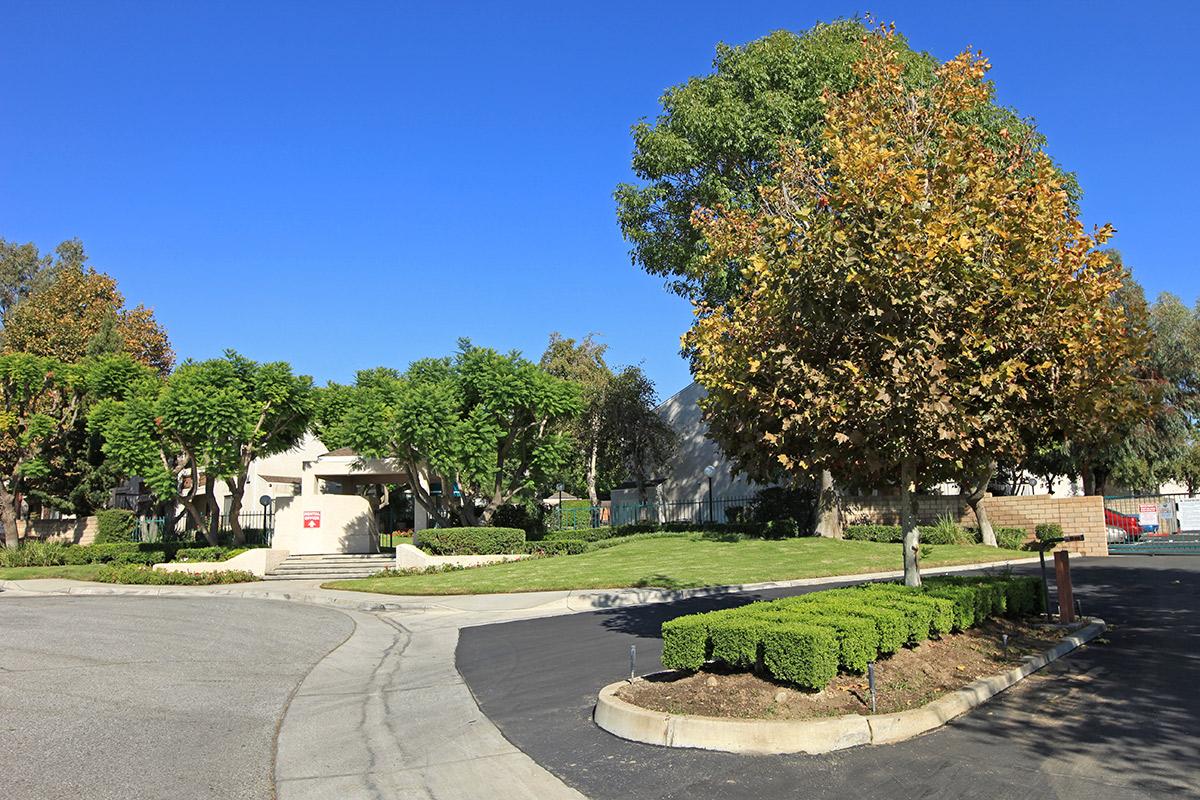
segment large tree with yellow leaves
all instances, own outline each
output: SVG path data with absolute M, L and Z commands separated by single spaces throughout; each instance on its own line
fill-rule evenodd
M 750 473 L 766 473 L 777 466 L 801 475 L 828 468 L 852 486 L 900 485 L 906 584 L 920 584 L 914 496 L 919 487 L 986 471 L 995 458 L 1018 453 L 1031 428 L 1048 430 L 1079 407 L 1080 396 L 1106 395 L 1133 380 L 1128 365 L 1144 345 L 1111 299 L 1124 277 L 1098 249 L 1113 233 L 1109 226 L 1085 232 L 1060 172 L 1027 133 L 1000 132 L 1008 146 L 996 147 L 970 118 L 992 99 L 985 58 L 967 51 L 941 66 L 925 85 L 905 81 L 891 28 L 869 34 L 856 69 L 858 87 L 840 96 L 827 95 L 822 147 L 815 151 L 784 143 L 775 182 L 764 190 L 759 210 L 711 208 L 694 215 L 712 258 L 743 265 L 742 292 L 723 304 L 698 304 L 698 320 L 685 338 L 698 379 L 709 391 L 704 409 L 713 435 Z

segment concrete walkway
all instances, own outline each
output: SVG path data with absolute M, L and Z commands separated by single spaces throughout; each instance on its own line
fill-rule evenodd
M 315 666 L 300 683 L 284 714 L 279 733 L 274 775 L 279 800 L 303 800 L 334 797 L 350 800 L 392 797 L 453 799 L 486 797 L 549 800 L 579 800 L 583 797 L 511 744 L 481 710 L 455 665 L 455 652 L 463 627 L 773 589 L 820 586 L 900 577 L 901 573 L 889 572 L 761 584 L 674 591 L 646 589 L 591 590 L 472 596 L 392 596 L 320 589 L 316 581 L 283 581 L 199 587 L 129 586 L 62 580 L 0 581 L 0 599 L 44 595 L 134 595 L 241 598 L 300 602 L 336 608 L 354 620 L 354 634 Z M 926 574 L 1004 566 L 992 564 L 926 570 Z M 1010 563 L 1025 564 L 1037 559 L 1020 559 Z

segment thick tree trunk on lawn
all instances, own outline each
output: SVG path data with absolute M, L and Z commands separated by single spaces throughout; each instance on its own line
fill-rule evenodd
M 8 548 L 15 548 L 19 545 L 18 511 L 16 507 L 16 495 L 9 492 L 7 487 L 0 480 L 0 522 L 3 526 L 4 532 L 4 546 Z
M 245 485 L 245 475 L 238 479 L 225 481 L 231 494 L 231 499 L 229 517 L 229 524 L 232 537 L 232 542 L 235 547 L 244 546 L 246 539 L 240 520 L 240 512 L 242 508 Z
M 915 502 L 915 465 L 911 457 L 905 457 L 901 463 L 900 498 L 900 518 L 903 537 L 904 559 L 904 581 L 906 586 L 916 587 L 921 585 L 919 566 L 920 543 Z
M 993 528 L 984 507 L 984 501 L 991 479 L 995 472 L 996 464 L 992 460 L 986 467 L 970 479 L 970 485 L 965 487 L 965 500 L 977 519 L 983 544 L 997 548 L 998 544 Z
M 843 539 L 843 531 L 840 496 L 830 471 L 822 470 L 820 474 L 816 511 L 816 520 L 815 531 L 817 535 L 828 538 Z
M 213 547 L 219 546 L 220 517 L 215 498 L 215 481 L 209 477 L 205 478 L 205 492 L 206 508 L 208 512 L 208 523 L 205 533 L 208 544 Z

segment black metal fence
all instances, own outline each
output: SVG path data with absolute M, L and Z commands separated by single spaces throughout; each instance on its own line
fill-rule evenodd
M 740 521 L 744 512 L 754 501 L 753 497 L 707 498 L 693 501 L 673 502 L 654 502 L 592 506 L 586 503 L 564 502 L 563 507 L 553 507 L 546 526 L 551 530 L 579 530 L 591 528 L 644 524 L 651 525 L 686 524 L 720 524 Z
M 208 527 L 208 518 L 203 519 L 203 527 L 197 528 L 189 515 L 177 520 L 159 516 L 137 516 L 133 536 L 134 542 L 149 543 L 172 541 L 177 542 L 203 541 Z M 273 538 L 275 519 L 273 510 L 260 511 L 248 511 L 240 513 L 237 518 L 240 523 L 247 545 L 269 547 Z M 222 515 L 219 520 L 219 536 L 224 539 L 230 536 L 232 529 L 230 515 Z
M 1200 497 L 1183 493 L 1176 494 L 1105 496 L 1104 501 L 1109 553 L 1123 553 L 1151 554 L 1156 553 L 1200 553 Z

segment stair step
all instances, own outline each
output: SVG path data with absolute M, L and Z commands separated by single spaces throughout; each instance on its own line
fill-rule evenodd
M 395 565 L 395 556 L 387 553 L 365 554 L 299 554 L 290 556 L 265 576 L 265 580 L 319 580 L 324 581 L 361 578 L 367 577 Z

